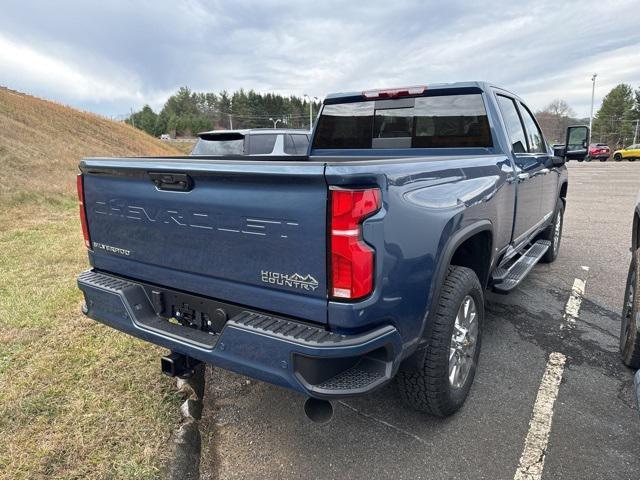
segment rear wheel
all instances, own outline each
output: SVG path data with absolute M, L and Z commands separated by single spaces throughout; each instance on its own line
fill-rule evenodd
M 540 235 L 540 239 L 549 241 L 551 244 L 547 251 L 540 260 L 543 263 L 552 263 L 557 258 L 559 251 L 561 241 L 564 215 L 564 203 L 562 199 L 558 198 L 554 214 L 553 220 L 547 229 Z
M 618 162 L 619 162 L 623 159 L 622 158 L 621 154 L 618 153 L 614 155 L 614 160 Z
M 623 363 L 628 366 L 636 369 L 640 368 L 640 335 L 638 331 L 638 317 L 640 310 L 640 299 L 638 297 L 640 277 L 638 273 L 638 255 L 640 255 L 640 249 L 633 252 L 628 274 L 622 313 L 620 339 L 620 349 Z
M 453 414 L 463 405 L 473 382 L 480 352 L 482 327 L 484 316 L 484 299 L 482 287 L 474 271 L 466 267 L 451 266 L 442 287 L 431 329 L 420 365 L 408 368 L 403 364 L 397 376 L 397 383 L 401 397 L 409 406 L 417 410 L 441 417 Z
M 607 160 L 606 156 L 605 158 L 600 158 L 601 163 L 602 162 L 606 162 Z

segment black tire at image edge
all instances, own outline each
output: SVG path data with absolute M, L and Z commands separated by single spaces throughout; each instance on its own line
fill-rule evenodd
M 640 369 L 640 336 L 638 332 L 638 316 L 640 313 L 640 299 L 638 295 L 640 283 L 640 277 L 638 274 L 638 257 L 640 254 L 640 249 L 633 252 L 626 283 L 625 290 L 625 294 L 621 318 L 620 345 L 621 356 L 624 364 L 632 368 Z

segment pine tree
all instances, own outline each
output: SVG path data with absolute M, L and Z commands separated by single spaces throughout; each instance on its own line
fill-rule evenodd
M 132 114 L 125 122 L 128 123 L 150 134 L 151 135 L 155 135 L 155 127 L 157 119 L 157 115 L 153 111 L 149 105 L 145 105 L 141 111 Z
M 632 87 L 626 84 L 619 84 L 610 91 L 604 98 L 601 106 L 594 118 L 593 124 L 592 141 L 607 144 L 612 148 L 619 148 L 629 144 L 633 138 L 633 134 L 634 100 Z

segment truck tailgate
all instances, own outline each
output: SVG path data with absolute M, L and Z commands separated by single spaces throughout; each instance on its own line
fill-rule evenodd
M 323 164 L 299 162 L 292 168 L 292 162 L 231 160 L 195 160 L 187 158 L 153 159 L 84 159 L 81 164 L 84 180 L 85 205 L 92 248 L 90 256 L 94 268 L 184 291 L 242 304 L 249 300 L 253 307 L 325 323 L 327 314 L 326 267 L 326 216 L 327 194 Z M 184 181 L 188 183 L 187 191 L 173 191 L 171 181 Z M 166 181 L 159 188 L 152 179 Z

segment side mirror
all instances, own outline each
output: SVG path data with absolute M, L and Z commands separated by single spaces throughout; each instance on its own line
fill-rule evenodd
M 566 146 L 561 146 L 563 147 L 554 147 L 553 149 L 553 153 L 555 157 L 557 157 L 564 158 L 566 154 Z
M 567 130 L 565 149 L 564 158 L 567 160 L 575 159 L 576 160 L 582 160 L 586 158 L 588 154 L 589 130 L 588 126 L 569 126 Z

